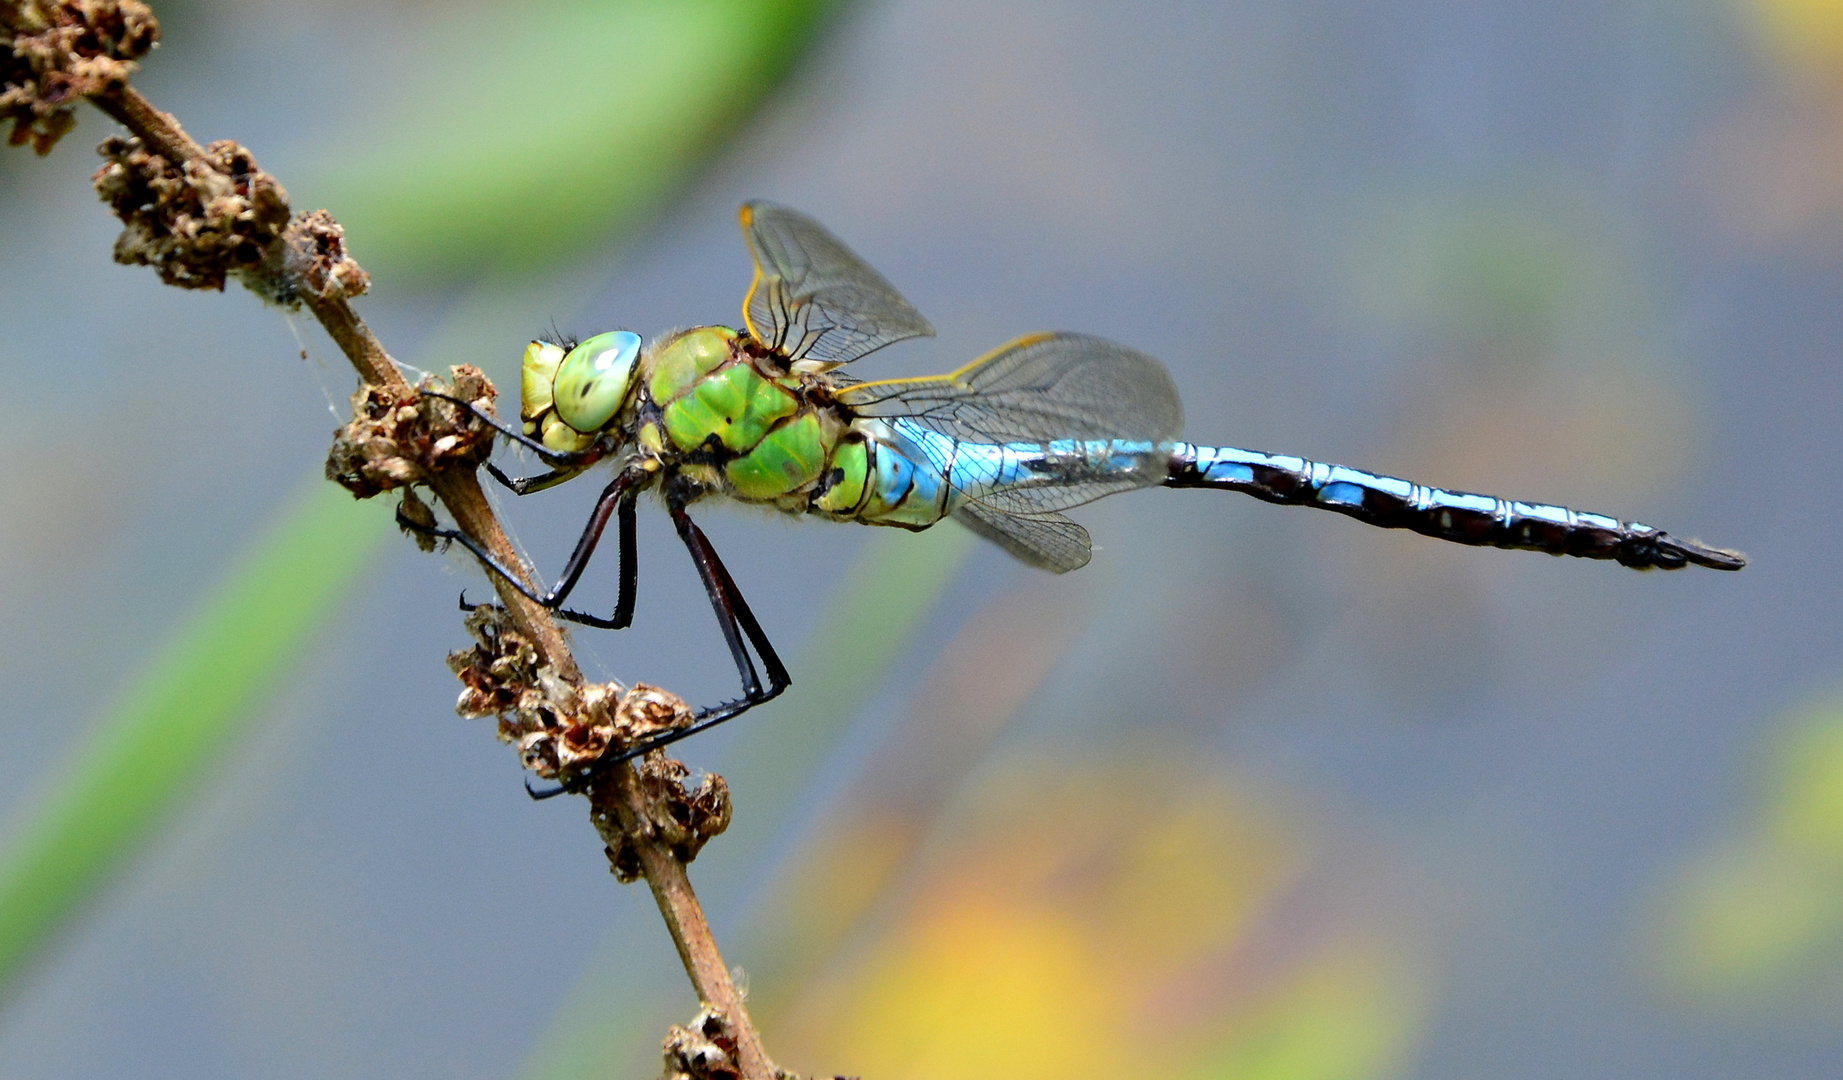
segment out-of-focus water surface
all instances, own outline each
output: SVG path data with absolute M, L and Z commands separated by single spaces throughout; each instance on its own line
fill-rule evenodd
M 483 298 L 467 279 L 380 275 L 360 307 L 397 354 L 427 366 L 480 360 L 507 390 L 532 333 L 734 322 L 749 272 L 733 219 L 743 198 L 775 198 L 824 220 L 928 314 L 940 336 L 865 359 L 869 377 L 945 370 L 1027 329 L 1097 332 L 1164 358 L 1186 398 L 1189 439 L 1309 455 L 1440 484 L 1615 513 L 1748 552 L 1747 571 L 1660 573 L 1455 546 L 1205 492 L 1140 492 L 1077 510 L 1099 549 L 1090 568 L 1053 579 L 975 548 L 884 675 L 852 672 L 824 627 L 869 530 L 709 509 L 705 525 L 797 677 L 788 695 L 679 755 L 731 778 L 738 822 L 691 870 L 783 1067 L 879 1077 L 1755 1077 L 1843 1072 L 1843 640 L 1832 476 L 1843 475 L 1843 5 L 1830 0 L 989 5 L 920 0 L 855 8 L 772 105 L 643 236 Z M 465 644 L 453 598 L 478 572 L 396 543 L 282 688 L 256 736 L 0 1014 L 0 1076 L 651 1076 L 657 1037 L 695 1008 L 646 893 L 614 884 L 575 800 L 531 804 L 487 724 L 455 720 L 444 652 Z M 107 260 L 115 229 L 86 184 L 106 123 L 88 114 L 49 159 L 0 154 L 0 539 L 0 672 L 8 689 L 0 809 L 16 819 L 177 619 L 319 464 L 351 376 L 318 331 L 239 296 L 186 295 Z M 570 78 L 621 78 L 624 42 L 585 72 L 437 50 L 466 7 L 190 3 L 163 8 L 168 37 L 138 82 L 201 138 L 238 137 L 308 206 L 342 187 L 337 155 L 390 139 L 404 97 L 489 92 L 494 80 L 556 78 L 555 109 L 570 109 Z M 637 629 L 577 635 L 592 668 L 714 701 L 734 680 L 691 568 L 658 513 L 644 515 Z M 571 486 L 505 509 L 541 566 L 559 564 L 594 494 Z M 857 692 L 836 737 L 801 739 L 805 687 Z M 508 320 L 455 344 L 454 320 L 491 302 Z M 903 536 L 878 535 L 881 574 L 904 575 Z

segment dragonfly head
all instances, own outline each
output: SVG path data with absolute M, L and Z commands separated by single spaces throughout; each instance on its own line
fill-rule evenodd
M 641 347 L 641 337 L 629 331 L 615 331 L 596 335 L 565 351 L 561 345 L 535 340 L 527 347 L 521 373 L 521 413 L 528 434 L 537 435 L 546 446 L 567 452 L 585 449 L 620 413 L 634 388 L 636 363 Z

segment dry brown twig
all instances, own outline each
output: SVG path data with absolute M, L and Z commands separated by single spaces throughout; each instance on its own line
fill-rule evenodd
M 460 529 L 509 567 L 524 568 L 478 485 L 476 470 L 493 447 L 493 432 L 464 410 L 407 385 L 394 362 L 348 302 L 368 289 L 368 275 L 344 252 L 343 229 L 324 211 L 294 215 L 283 187 L 234 141 L 201 146 L 128 84 L 137 60 L 158 42 L 158 22 L 138 0 L 0 0 L 0 35 L 11 48 L 0 54 L 0 121 L 13 121 L 9 142 L 45 153 L 72 127 L 76 103 L 87 99 L 131 133 L 104 141 L 94 184 L 126 226 L 113 252 L 118 263 L 151 265 L 169 285 L 220 290 L 234 277 L 270 304 L 309 309 L 353 365 L 360 379 L 352 421 L 337 434 L 326 472 L 361 498 L 400 489 L 408 517 L 432 520 L 414 488 L 430 490 Z M 544 777 L 582 780 L 614 874 L 624 881 L 645 877 L 704 1008 L 689 1028 L 674 1027 L 663 1045 L 668 1078 L 784 1078 L 765 1053 L 688 880 L 685 864 L 730 821 L 729 793 L 719 776 L 688 788 L 685 767 L 655 751 L 640 764 L 590 769 L 606 751 L 689 719 L 683 701 L 658 688 L 586 682 L 552 613 L 495 576 L 499 605 L 473 608 L 466 622 L 477 643 L 448 660 L 465 687 L 458 708 L 466 716 L 500 716 L 499 736 L 516 745 L 526 766 Z M 440 389 L 490 410 L 496 391 L 477 369 L 457 366 Z

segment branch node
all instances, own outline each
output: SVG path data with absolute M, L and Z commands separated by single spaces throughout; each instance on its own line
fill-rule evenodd
M 624 883 L 640 879 L 644 870 L 632 835 L 638 831 L 665 845 L 680 864 L 690 864 L 708 841 L 723 832 L 730 822 L 732 810 L 727 784 L 720 775 L 705 773 L 694 787 L 685 783 L 689 771 L 683 763 L 656 752 L 646 755 L 637 769 L 639 799 L 628 807 L 634 814 L 634 825 L 625 827 L 616 815 L 598 804 L 591 817 L 607 844 L 606 850 L 614 876 Z M 644 693 L 664 693 L 649 687 L 636 686 L 632 697 Z
M 297 217 L 289 224 L 285 239 L 282 271 L 274 277 L 316 300 L 348 299 L 364 294 L 369 288 L 369 275 L 345 252 L 343 228 L 328 211 L 321 209 Z M 273 297 L 273 302 L 288 304 L 294 297 Z
M 137 66 L 134 62 L 157 44 L 161 30 L 149 7 L 135 0 L 26 0 L 0 3 L 0 120 L 14 123 L 7 142 L 15 146 L 29 144 L 43 156 L 74 126 L 73 106 L 87 97 L 122 87 Z
M 450 654 L 447 662 L 464 686 L 455 709 L 468 718 L 499 717 L 498 738 L 517 747 L 523 766 L 546 780 L 569 782 L 587 776 L 605 756 L 691 722 L 691 711 L 677 695 L 642 683 L 626 689 L 615 683 L 572 684 L 541 659 L 535 644 L 512 626 L 503 608 L 487 604 L 469 607 L 465 624 L 476 644 Z M 662 806 L 647 815 L 646 826 L 686 852 L 685 861 L 728 823 L 728 795 L 719 778 L 707 778 L 694 792 L 662 781 L 647 789 Z M 649 761 L 649 768 L 665 769 Z
M 739 1080 L 744 1074 L 737 1062 L 739 1043 L 733 1028 L 721 1010 L 705 1005 L 687 1026 L 672 1025 L 662 1043 L 663 1071 L 661 1080 Z M 772 1073 L 773 1080 L 802 1080 L 794 1074 L 775 1068 Z M 835 1077 L 830 1080 L 856 1080 L 856 1078 Z
M 362 499 L 411 484 L 424 483 L 450 469 L 475 469 L 491 455 L 496 432 L 473 412 L 443 398 L 424 395 L 417 390 L 388 388 L 366 383 L 351 397 L 353 420 L 336 431 L 325 467 L 326 476 Z M 434 389 L 469 402 L 481 412 L 491 412 L 497 391 L 477 367 L 461 365 L 451 368 L 451 378 L 446 383 L 430 375 L 421 383 L 421 389 Z M 406 498 L 406 510 L 414 518 L 420 502 L 412 506 Z
M 742 1073 L 736 1062 L 737 1042 L 728 1022 L 721 1011 L 707 1006 L 701 1010 L 688 1026 L 671 1025 L 662 1044 L 664 1068 L 661 1080 L 740 1080 Z
M 97 149 L 107 161 L 91 178 L 99 195 L 126 225 L 115 246 L 114 258 L 119 264 L 152 266 L 165 283 L 185 288 L 222 290 L 231 275 L 247 281 L 259 295 L 276 302 L 291 303 L 293 289 L 275 280 L 277 245 L 291 215 L 286 192 L 274 178 L 259 168 L 249 150 L 229 139 L 209 144 L 203 155 L 177 164 L 150 150 L 140 137 L 109 137 Z

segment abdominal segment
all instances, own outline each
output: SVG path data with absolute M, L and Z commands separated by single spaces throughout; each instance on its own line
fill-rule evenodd
M 989 443 L 958 440 L 904 419 L 884 420 L 859 419 L 846 439 L 862 441 L 863 452 L 834 455 L 837 481 L 813 509 L 833 516 L 854 518 L 865 523 L 921 529 L 940 521 L 970 500 L 1001 512 L 1026 515 L 1052 512 L 1088 502 L 1112 492 L 1157 485 L 1166 479 L 1169 444 L 1123 440 L 1058 440 L 1041 443 Z M 864 494 L 854 506 L 845 505 L 843 494 L 862 482 Z

